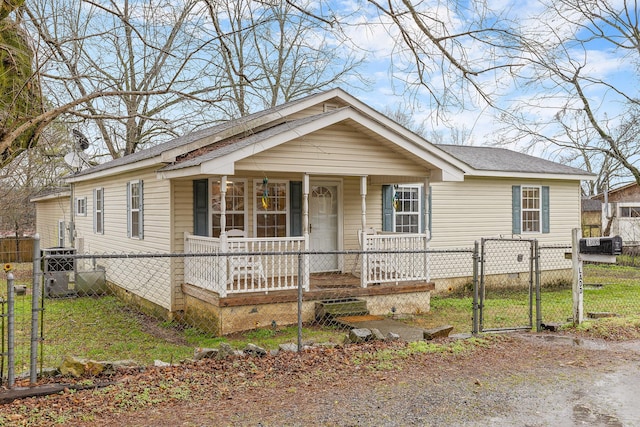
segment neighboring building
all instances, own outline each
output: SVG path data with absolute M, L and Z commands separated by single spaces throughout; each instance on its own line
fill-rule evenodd
M 116 276 L 107 260 L 100 261 L 106 268 L 107 280 L 132 296 L 142 298 L 169 317 L 179 314 L 215 318 L 222 334 L 272 320 L 256 318 L 244 324 L 225 324 L 223 310 L 237 309 L 237 305 L 274 304 L 283 320 L 277 323 L 295 322 L 295 297 L 290 293 L 301 280 L 305 291 L 304 319 L 313 318 L 313 301 L 328 292 L 314 293 L 314 274 L 333 272 L 356 278 L 360 286 L 349 295 L 368 300 L 372 312 L 388 313 L 384 298 L 392 294 L 398 312 L 427 311 L 427 307 L 416 307 L 416 294 L 424 295 L 434 288 L 433 280 L 451 277 L 423 255 L 398 258 L 398 254 L 359 257 L 305 255 L 304 270 L 299 278 L 295 254 L 304 251 L 381 250 L 423 250 L 427 248 L 468 248 L 481 237 L 535 238 L 548 245 L 571 244 L 571 229 L 580 227 L 580 182 L 592 176 L 574 168 L 503 149 L 432 144 L 337 88 L 206 129 L 71 175 L 72 194 L 56 205 L 49 199 L 38 199 L 38 229 L 42 236 L 54 234 L 44 228 L 61 231 L 53 216 L 55 206 L 72 206 L 74 244 L 81 253 L 204 253 L 279 252 L 283 255 L 232 257 L 217 265 L 208 258 L 179 259 L 152 273 L 159 290 L 151 295 L 141 295 L 135 281 L 144 273 L 132 265 L 130 273 L 120 264 Z M 65 222 L 69 211 L 57 212 Z
M 581 216 L 582 220 L 582 237 L 602 237 L 602 202 L 599 200 L 587 198 L 583 198 L 581 203 L 582 205 L 582 212 Z
M 609 190 L 606 195 L 606 201 L 604 192 L 595 196 L 592 198 L 602 203 L 602 221 L 603 235 L 608 236 L 620 235 L 625 245 L 640 243 L 640 186 L 634 182 L 614 189 Z

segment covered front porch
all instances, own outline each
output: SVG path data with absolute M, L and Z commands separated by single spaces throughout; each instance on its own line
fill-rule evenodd
M 404 284 L 429 281 L 429 265 L 427 251 L 429 243 L 429 206 L 430 178 L 422 177 L 422 185 L 414 184 L 403 193 L 395 182 L 416 178 L 362 176 L 316 177 L 306 173 L 297 179 L 293 176 L 263 181 L 253 178 L 221 176 L 194 182 L 194 206 L 198 206 L 199 198 L 207 200 L 203 205 L 213 206 L 213 212 L 207 211 L 210 222 L 200 228 L 196 222 L 194 229 L 210 235 L 184 234 L 184 251 L 185 255 L 184 282 L 215 292 L 222 298 L 232 295 L 260 292 L 265 294 L 302 288 L 306 293 L 322 282 L 327 287 L 326 273 L 339 274 L 343 284 L 348 277 L 349 282 L 363 288 L 376 284 L 400 286 Z M 204 189 L 199 196 L 197 186 L 201 181 Z M 241 209 L 252 213 L 238 215 Z

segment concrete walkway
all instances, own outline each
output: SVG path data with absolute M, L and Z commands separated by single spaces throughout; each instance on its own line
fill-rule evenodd
M 380 316 L 364 315 L 366 316 L 358 316 L 342 317 L 334 319 L 335 321 L 344 325 L 349 328 L 378 329 L 385 337 L 391 332 L 399 335 L 401 339 L 408 342 L 415 341 L 424 340 L 424 329 L 413 327 L 401 322 L 395 320 Z

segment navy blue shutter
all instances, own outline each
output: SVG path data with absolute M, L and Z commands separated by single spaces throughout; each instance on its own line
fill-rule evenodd
M 208 179 L 193 180 L 193 207 L 194 235 L 203 236 L 209 236 L 208 211 Z
M 542 213 L 542 233 L 550 233 L 550 218 L 549 195 L 549 186 L 543 186 L 542 189 L 541 199 Z
M 302 219 L 303 214 L 302 209 L 302 181 L 291 181 L 289 185 L 290 193 L 289 192 L 290 204 L 290 236 L 302 236 L 303 232 Z
M 521 186 L 512 186 L 512 234 L 521 234 Z
M 393 207 L 394 187 L 391 185 L 382 185 L 382 227 L 383 231 L 394 231 L 393 216 Z

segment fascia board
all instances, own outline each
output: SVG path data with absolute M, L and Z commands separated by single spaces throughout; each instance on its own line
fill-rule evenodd
M 595 175 L 587 174 L 578 174 L 574 175 L 570 174 L 550 173 L 515 172 L 503 171 L 491 171 L 473 170 L 465 174 L 470 177 L 484 177 L 507 178 L 534 179 L 544 179 L 582 181 L 592 181 L 596 179 Z
M 164 164 L 159 161 L 159 157 L 157 156 L 152 158 L 133 163 L 102 170 L 94 173 L 89 173 L 81 175 L 82 176 L 64 178 L 66 183 L 74 183 L 92 180 L 106 177 L 116 175 L 127 172 L 132 172 L 137 170 L 144 169 L 154 166 L 163 166 Z

